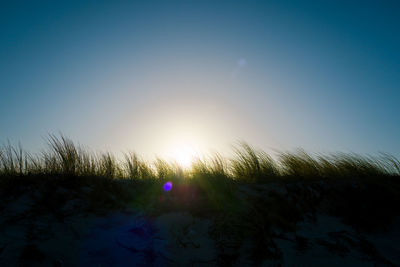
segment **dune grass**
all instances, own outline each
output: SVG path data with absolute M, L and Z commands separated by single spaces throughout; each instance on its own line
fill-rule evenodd
M 33 175 L 72 176 L 76 177 L 85 176 L 143 180 L 144 179 L 162 179 L 209 177 L 222 178 L 242 182 L 264 182 L 282 180 L 289 178 L 328 178 L 400 176 L 400 161 L 392 155 L 386 154 L 381 154 L 377 156 L 364 156 L 356 154 L 339 153 L 324 155 L 314 155 L 307 153 L 303 150 L 298 150 L 294 152 L 282 152 L 277 154 L 277 160 L 262 150 L 255 149 L 243 141 L 233 147 L 234 154 L 233 158 L 224 158 L 217 153 L 206 158 L 194 160 L 189 169 L 184 169 L 175 162 L 169 162 L 159 158 L 152 162 L 147 162 L 132 152 L 125 154 L 123 160 L 117 160 L 115 156 L 108 152 L 100 154 L 93 153 L 62 135 L 49 135 L 47 150 L 38 155 L 32 155 L 24 151 L 21 145 L 13 146 L 8 142 L 0 148 L 0 176 L 20 176 Z
M 388 154 L 382 154 L 374 157 L 340 153 L 327 155 L 310 155 L 303 150 L 279 153 L 274 157 L 243 142 L 238 143 L 233 149 L 233 156 L 228 158 L 216 153 L 194 160 L 190 168 L 183 168 L 177 163 L 158 158 L 153 162 L 144 161 L 134 152 L 125 153 L 121 160 L 110 153 L 95 153 L 63 136 L 49 135 L 47 142 L 47 149 L 38 154 L 32 155 L 23 150 L 22 145 L 13 146 L 8 142 L 0 148 L 0 193 L 8 194 L 17 191 L 29 184 L 39 187 L 43 185 L 54 188 L 61 184 L 80 192 L 82 187 L 90 187 L 89 202 L 99 206 L 129 202 L 149 207 L 156 206 L 160 209 L 160 199 L 166 197 L 178 199 L 176 204 L 167 207 L 191 208 L 196 207 L 200 210 L 236 210 L 242 208 L 246 201 L 240 201 L 238 192 L 240 185 L 259 185 L 271 183 L 281 183 L 285 186 L 294 182 L 313 182 L 322 180 L 327 182 L 348 181 L 360 181 L 385 186 L 390 190 L 397 185 L 390 182 L 400 176 L 400 163 L 398 159 Z M 166 195 L 162 189 L 167 180 L 174 184 L 174 191 Z M 306 193 L 301 201 L 307 200 L 311 195 Z M 193 198 L 202 199 L 195 204 Z M 255 201 L 262 203 L 264 199 Z
M 277 153 L 274 157 L 243 142 L 233 147 L 233 157 L 224 157 L 217 153 L 193 161 L 190 168 L 183 168 L 177 163 L 158 158 L 151 162 L 143 160 L 134 152 L 124 153 L 122 160 L 109 153 L 95 153 L 63 136 L 50 135 L 47 140 L 47 149 L 39 154 L 32 155 L 23 150 L 21 145 L 13 146 L 8 142 L 0 148 L 0 196 L 2 200 L 0 210 L 18 195 L 28 195 L 38 191 L 35 207 L 37 213 L 54 213 L 61 220 L 69 214 L 62 209 L 72 199 L 80 201 L 80 206 L 69 212 L 102 212 L 110 209 L 132 207 L 156 216 L 165 212 L 183 211 L 213 219 L 211 234 L 218 244 L 220 265 L 231 265 L 235 258 L 225 251 L 239 251 L 240 244 L 246 240 L 252 240 L 252 251 L 255 263 L 265 258 L 278 259 L 282 256 L 273 239 L 279 231 L 288 232 L 295 231 L 298 222 L 315 215 L 317 211 L 339 217 L 346 223 L 359 230 L 379 229 L 388 226 L 399 215 L 400 195 L 400 160 L 386 153 L 374 156 L 340 153 L 320 155 L 307 153 L 303 150 Z M 165 192 L 162 187 L 168 180 L 174 184 L 174 190 Z

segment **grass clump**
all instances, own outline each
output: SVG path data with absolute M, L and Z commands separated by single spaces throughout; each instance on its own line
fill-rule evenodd
M 23 175 L 28 167 L 27 164 L 27 159 L 28 155 L 24 152 L 20 144 L 16 147 L 12 146 L 9 141 L 7 144 L 0 148 L 0 175 L 4 176 L 11 175 Z
M 47 175 L 55 176 L 60 175 L 73 177 L 94 176 L 113 178 L 126 178 L 131 180 L 156 179 L 164 180 L 169 179 L 181 179 L 201 177 L 213 177 L 217 179 L 225 179 L 248 183 L 257 183 L 284 180 L 288 178 L 341 178 L 400 176 L 400 161 L 392 155 L 384 154 L 377 156 L 363 156 L 356 154 L 350 154 L 340 153 L 314 156 L 300 149 L 294 152 L 278 152 L 276 159 L 262 150 L 255 149 L 245 142 L 241 142 L 233 148 L 234 156 L 226 159 L 217 153 L 209 157 L 195 160 L 190 169 L 184 169 L 175 162 L 168 162 L 158 157 L 153 163 L 148 163 L 132 152 L 125 154 L 123 160 L 119 160 L 109 152 L 98 154 L 93 153 L 64 136 L 49 135 L 47 141 L 48 149 L 38 155 L 32 155 L 23 150 L 22 145 L 14 146 L 9 143 L 0 147 L 0 176 Z
M 272 158 L 272 157 L 263 151 L 259 150 L 256 150 L 246 143 L 241 141 L 238 146 L 234 147 L 234 151 L 236 156 L 235 158 L 231 160 L 231 169 L 232 175 L 235 179 L 243 181 L 255 182 L 259 182 L 270 181 L 276 179 L 280 175 L 279 168 L 277 164 Z
M 93 153 L 63 136 L 50 135 L 47 140 L 48 148 L 44 152 L 34 155 L 25 152 L 20 145 L 14 146 L 9 142 L 0 148 L 0 199 L 6 200 L 0 204 L 0 210 L 6 206 L 5 201 L 13 201 L 15 195 L 31 195 L 35 203 L 35 215 L 53 213 L 61 221 L 69 214 L 84 211 L 94 212 L 129 207 L 139 208 L 152 215 L 158 215 L 165 212 L 182 211 L 213 219 L 211 233 L 218 243 L 220 265 L 232 265 L 238 257 L 242 244 L 249 241 L 255 264 L 261 264 L 266 258 L 280 261 L 283 255 L 273 239 L 286 233 L 296 231 L 297 224 L 306 218 L 315 219 L 318 212 L 341 218 L 343 222 L 357 229 L 372 230 L 388 226 L 400 214 L 397 208 L 400 204 L 400 161 L 391 155 L 365 156 L 341 153 L 321 155 L 308 153 L 303 150 L 279 153 L 274 157 L 243 142 L 234 147 L 232 157 L 224 157 L 217 153 L 193 161 L 190 168 L 182 168 L 178 163 L 157 158 L 154 162 L 147 162 L 131 151 L 119 159 L 110 153 Z M 296 236 L 296 243 L 300 249 L 307 249 L 307 240 Z M 173 189 L 168 191 L 162 188 L 167 181 L 173 183 Z M 77 206 L 66 205 L 74 201 L 79 201 Z
M 132 180 L 137 180 L 150 179 L 155 177 L 154 173 L 150 166 L 145 162 L 141 160 L 140 159 L 135 153 L 131 152 L 124 155 L 124 165 L 123 167 L 125 171 L 125 177 L 128 178 Z
M 234 179 L 230 176 L 228 168 L 227 161 L 219 154 L 217 153 L 206 159 L 197 159 L 192 165 L 191 173 L 190 174 L 192 183 L 198 186 L 203 193 L 206 194 L 211 205 L 218 210 L 232 206 L 230 207 L 238 206 L 236 195 L 236 188 Z

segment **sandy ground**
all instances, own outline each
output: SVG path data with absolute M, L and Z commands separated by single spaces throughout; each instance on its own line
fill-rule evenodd
M 210 235 L 213 219 L 198 218 L 184 212 L 170 212 L 152 218 L 137 210 L 133 209 L 99 215 L 69 212 L 70 216 L 61 219 L 53 214 L 35 214 L 32 210 L 32 196 L 21 196 L 11 201 L 3 208 L 0 219 L 0 266 L 216 266 L 218 262 L 218 240 L 213 240 Z M 260 265 L 268 266 L 400 266 L 400 221 L 396 222 L 394 228 L 389 232 L 381 232 L 372 234 L 360 233 L 342 223 L 338 218 L 318 213 L 316 221 L 305 221 L 298 224 L 295 232 L 282 233 L 278 231 L 274 240 L 282 255 L 281 260 L 266 260 Z M 237 259 L 236 266 L 250 265 L 250 240 L 244 240 L 240 246 Z M 71 199 L 63 208 L 67 213 L 82 204 L 77 199 Z M 379 259 L 379 265 L 373 259 Z
M 141 212 L 132 210 L 121 212 L 115 212 L 104 215 L 78 215 L 70 216 L 62 221 L 51 215 L 39 216 L 29 215 L 32 201 L 28 195 L 15 200 L 3 210 L 1 218 L 0 243 L 0 266 L 126 266 L 209 266 L 216 263 L 216 253 L 215 242 L 210 238 L 208 232 L 212 221 L 193 217 L 187 213 L 169 213 L 153 218 L 146 217 Z

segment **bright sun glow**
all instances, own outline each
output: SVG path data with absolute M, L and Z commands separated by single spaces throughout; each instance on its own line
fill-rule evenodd
M 207 131 L 195 124 L 190 123 L 190 118 L 183 118 L 179 120 L 177 119 L 171 122 L 168 126 L 163 129 L 159 142 L 159 146 L 161 149 L 161 153 L 157 155 L 171 162 L 175 162 L 185 169 L 191 168 L 192 163 L 196 158 L 201 157 L 208 148 L 210 140 L 213 140 L 209 136 L 209 131 Z
M 172 159 L 173 160 L 177 162 L 181 167 L 186 168 L 190 167 L 191 164 L 193 160 L 197 155 L 196 151 L 193 146 L 187 145 L 181 145 L 176 147 L 171 151 L 170 155 Z

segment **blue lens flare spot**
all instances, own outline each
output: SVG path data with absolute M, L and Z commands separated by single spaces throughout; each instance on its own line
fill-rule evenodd
M 166 183 L 165 183 L 163 187 L 165 191 L 170 191 L 172 188 L 172 182 L 168 182 Z

